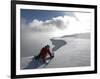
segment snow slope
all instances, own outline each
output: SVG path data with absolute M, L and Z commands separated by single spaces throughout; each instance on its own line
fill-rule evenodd
M 53 50 L 54 49 L 56 48 L 56 50 L 54 51 L 55 57 L 49 62 L 50 63 L 42 67 L 49 68 L 56 68 L 69 67 L 73 67 L 86 66 L 90 66 L 90 37 L 87 38 L 87 34 L 86 34 L 85 33 L 83 37 L 81 36 L 84 34 L 81 35 L 81 34 L 77 36 L 79 37 L 73 36 L 66 36 L 57 38 L 53 38 L 51 39 L 55 41 L 51 41 L 54 46 Z M 41 68 L 41 65 L 43 65 L 43 63 L 36 63 L 39 61 L 34 61 L 34 57 L 25 57 L 21 59 L 21 69 L 30 69 Z M 86 35 L 86 37 L 85 39 L 85 35 Z M 63 44 L 58 44 L 61 43 Z M 57 47 L 58 45 L 58 49 Z M 89 37 L 89 34 L 88 35 Z

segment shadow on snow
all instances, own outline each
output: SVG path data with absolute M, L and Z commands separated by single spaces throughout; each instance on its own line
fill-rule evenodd
M 47 61 L 48 59 L 48 63 L 43 63 L 41 59 L 37 59 L 34 57 L 33 57 L 31 62 L 29 62 L 29 64 L 24 68 L 22 69 L 33 69 L 40 68 L 44 68 L 50 63 L 51 59 L 50 57 L 46 58 Z

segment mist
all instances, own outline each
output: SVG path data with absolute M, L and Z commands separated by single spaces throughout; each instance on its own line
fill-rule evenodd
M 42 47 L 43 47 L 48 44 L 50 45 L 51 50 L 52 52 L 53 45 L 51 41 L 49 40 L 52 38 L 61 36 L 66 35 L 78 33 L 82 33 L 81 32 L 83 33 L 90 32 L 91 29 L 90 28 L 91 24 L 90 26 L 91 21 L 90 18 L 91 20 L 89 13 L 74 13 L 75 15 L 75 17 L 69 16 L 62 16 L 54 17 L 51 19 L 43 21 L 41 20 L 35 19 L 34 18 L 32 22 L 26 23 L 27 22 L 26 19 L 22 18 L 21 22 L 21 26 L 20 30 L 21 32 L 20 36 L 21 46 L 21 57 L 25 57 L 38 55 Z M 77 20 L 76 18 L 77 16 Z M 86 18 L 83 18 L 84 17 Z

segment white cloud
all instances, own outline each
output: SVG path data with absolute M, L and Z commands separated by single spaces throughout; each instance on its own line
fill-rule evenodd
M 59 16 L 61 17 L 56 17 L 51 19 L 51 20 L 42 21 L 36 20 L 38 19 L 34 19 L 30 24 L 29 22 L 29 26 L 32 30 L 33 28 L 33 31 L 54 31 L 58 29 L 58 30 L 62 30 L 66 28 L 67 28 L 69 20 L 68 18 L 70 17 L 67 16 Z
M 91 28 L 90 29 L 91 25 L 91 17 L 90 13 L 74 13 L 75 15 L 75 17 L 69 16 L 63 16 L 55 17 L 49 20 L 43 21 L 37 19 L 33 19 L 33 21 L 28 24 L 27 27 L 33 31 L 34 32 L 52 32 L 55 36 L 59 35 L 57 36 L 61 35 L 72 34 L 77 33 L 90 32 Z M 24 21 L 24 24 L 21 25 L 26 25 Z

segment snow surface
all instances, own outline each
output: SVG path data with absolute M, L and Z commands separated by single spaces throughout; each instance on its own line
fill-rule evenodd
M 75 67 L 86 66 L 90 66 L 91 62 L 90 64 L 90 37 L 89 37 L 90 35 L 86 33 L 87 34 L 78 34 L 74 36 L 75 35 L 69 36 L 60 37 L 49 39 L 54 46 L 53 49 L 54 54 L 54 58 L 47 64 L 45 64 L 41 63 L 41 60 L 38 61 L 34 59 L 34 56 L 24 57 L 21 58 L 21 69 L 29 69 L 44 68 L 56 68 L 71 67 Z

